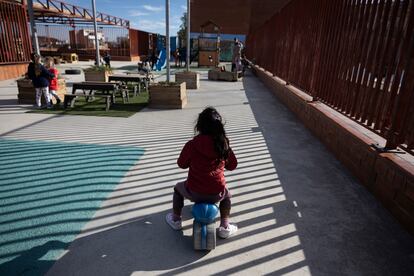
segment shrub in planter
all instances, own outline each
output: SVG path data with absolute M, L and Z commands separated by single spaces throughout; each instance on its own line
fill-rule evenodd
M 172 82 L 168 83 L 164 82 L 158 82 L 160 83 L 151 84 L 149 88 L 149 107 L 153 108 L 170 109 L 182 109 L 187 103 L 186 86 L 186 82 L 180 83 L 176 83 Z
M 111 68 L 102 65 L 100 66 L 92 66 L 88 68 L 84 69 L 85 79 L 87 81 L 101 81 L 108 82 L 108 78 L 109 76 L 112 72 Z
M 175 75 L 175 81 L 178 83 L 186 82 L 186 89 L 198 89 L 200 86 L 200 74 L 195 72 L 187 71 L 183 71 L 185 72 L 177 72 Z

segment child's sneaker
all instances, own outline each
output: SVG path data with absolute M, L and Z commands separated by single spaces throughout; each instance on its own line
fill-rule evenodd
M 230 225 L 226 228 L 220 226 L 218 230 L 218 236 L 221 238 L 225 239 L 231 236 L 237 232 L 238 228 L 237 226 L 233 224 L 228 224 Z
M 182 220 L 180 220 L 174 221 L 173 219 L 173 215 L 172 213 L 168 213 L 166 216 L 166 221 L 171 227 L 172 228 L 175 230 L 181 230 L 182 228 Z

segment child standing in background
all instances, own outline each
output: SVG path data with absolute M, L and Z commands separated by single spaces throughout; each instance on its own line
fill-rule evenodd
M 51 107 L 50 103 L 49 84 L 50 79 L 54 78 L 54 75 L 49 72 L 41 63 L 41 56 L 32 52 L 31 57 L 32 62 L 28 66 L 27 75 L 29 79 L 31 79 L 36 92 L 36 104 L 37 108 L 41 108 L 41 95 L 43 95 L 46 101 L 47 108 Z
M 50 73 L 54 75 L 54 76 L 51 80 L 50 78 L 49 86 L 50 100 L 50 104 L 53 105 L 52 99 L 52 95 L 55 98 L 58 105 L 62 102 L 56 92 L 58 89 L 58 71 L 55 67 L 54 65 L 54 61 L 52 57 L 47 57 L 45 61 L 46 68 L 47 68 Z

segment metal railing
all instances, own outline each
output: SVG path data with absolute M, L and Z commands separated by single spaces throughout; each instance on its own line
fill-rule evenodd
M 313 96 L 315 100 L 323 102 L 387 139 L 386 149 L 392 149 L 401 146 L 413 154 L 414 142 L 414 0 L 293 0 L 258 29 L 251 32 L 247 38 L 247 56 L 262 67 Z
M 30 61 L 31 45 L 26 20 L 26 10 L 24 6 L 17 2 L 3 1 L 0 0 L 0 64 L 24 63 Z

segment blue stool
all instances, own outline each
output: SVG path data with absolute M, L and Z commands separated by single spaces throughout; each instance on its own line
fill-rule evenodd
M 192 214 L 194 218 L 193 227 L 193 242 L 195 250 L 213 250 L 216 246 L 216 238 L 215 219 L 219 211 L 218 205 L 207 203 L 196 203 L 192 208 Z

